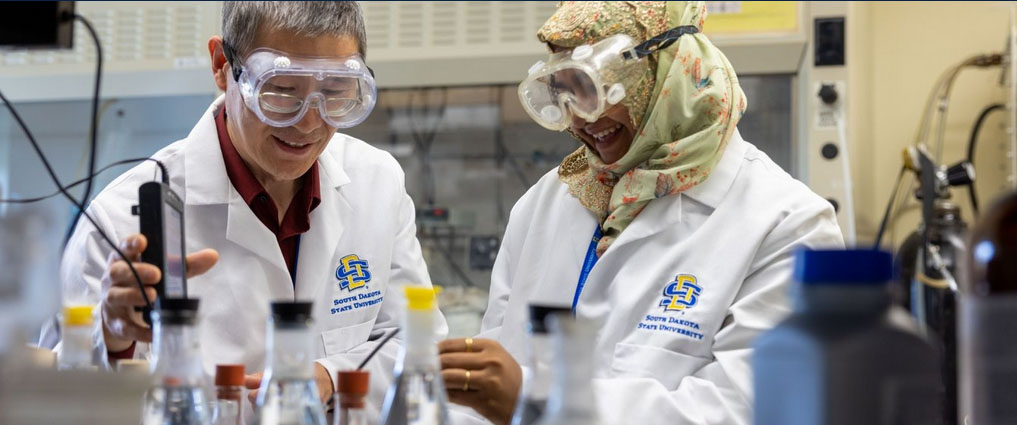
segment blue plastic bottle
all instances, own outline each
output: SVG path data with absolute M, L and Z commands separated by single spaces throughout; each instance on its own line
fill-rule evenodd
M 759 337 L 756 343 L 753 362 L 755 404 L 754 425 L 934 425 L 940 423 L 941 411 L 942 383 L 937 355 L 933 347 L 909 325 L 907 315 L 891 315 L 891 302 L 887 284 L 893 278 L 891 254 L 869 250 L 824 251 L 804 250 L 797 253 L 795 260 L 792 314 L 777 327 Z

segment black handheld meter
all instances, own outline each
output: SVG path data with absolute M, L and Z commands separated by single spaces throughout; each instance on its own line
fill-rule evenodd
M 185 299 L 187 296 L 183 202 L 167 185 L 159 182 L 146 182 L 139 187 L 139 203 L 135 212 L 139 216 L 140 232 L 147 238 L 148 244 L 141 256 L 141 261 L 158 267 L 161 271 L 161 279 L 155 286 L 159 299 Z M 151 325 L 150 310 L 146 308 L 144 312 L 145 321 Z

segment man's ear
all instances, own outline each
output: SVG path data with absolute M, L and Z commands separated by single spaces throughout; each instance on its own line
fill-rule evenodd
M 227 79 L 232 77 L 231 69 L 226 59 L 223 47 L 223 39 L 219 36 L 211 36 L 208 42 L 208 46 L 213 76 L 216 85 L 221 91 L 225 92 L 227 88 Z

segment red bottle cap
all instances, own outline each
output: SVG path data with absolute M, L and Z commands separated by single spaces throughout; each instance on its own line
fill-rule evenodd
M 361 370 L 352 370 L 350 371 L 338 371 L 337 376 L 338 387 L 336 392 L 339 394 L 339 407 L 345 409 L 362 409 L 366 406 L 364 399 L 368 392 L 369 382 L 369 372 Z
M 216 366 L 215 383 L 216 386 L 244 386 L 245 367 L 241 364 L 220 364 Z
M 337 380 L 338 384 L 337 393 L 343 394 L 358 395 L 364 396 L 368 394 L 369 382 L 369 372 L 361 370 L 351 370 L 349 371 L 339 371 L 337 374 Z

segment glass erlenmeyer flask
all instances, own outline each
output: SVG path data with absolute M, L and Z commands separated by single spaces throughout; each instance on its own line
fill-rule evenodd
M 326 425 L 326 420 L 314 376 L 314 361 L 313 338 L 310 330 L 312 302 L 276 302 L 271 304 L 272 315 L 267 340 L 267 350 L 269 367 L 265 370 L 258 396 L 258 425 Z
M 555 354 L 552 374 L 553 380 L 544 415 L 536 422 L 540 425 L 602 425 L 591 380 L 593 375 L 593 344 L 597 329 L 588 321 L 561 314 L 551 314 L 545 320 L 551 332 L 553 350 Z
M 199 301 L 195 299 L 160 299 L 158 303 L 158 308 L 152 312 L 153 332 L 153 351 L 156 355 L 153 365 L 153 385 L 146 394 L 142 423 L 146 425 L 210 425 L 211 416 L 203 371 L 196 326 Z
M 386 396 L 381 417 L 381 425 L 449 425 L 447 400 L 444 383 L 441 377 L 437 346 L 435 339 L 435 322 L 437 311 L 434 290 L 429 287 L 408 286 L 404 288 L 407 304 L 402 326 L 404 339 L 395 368 L 394 381 Z

